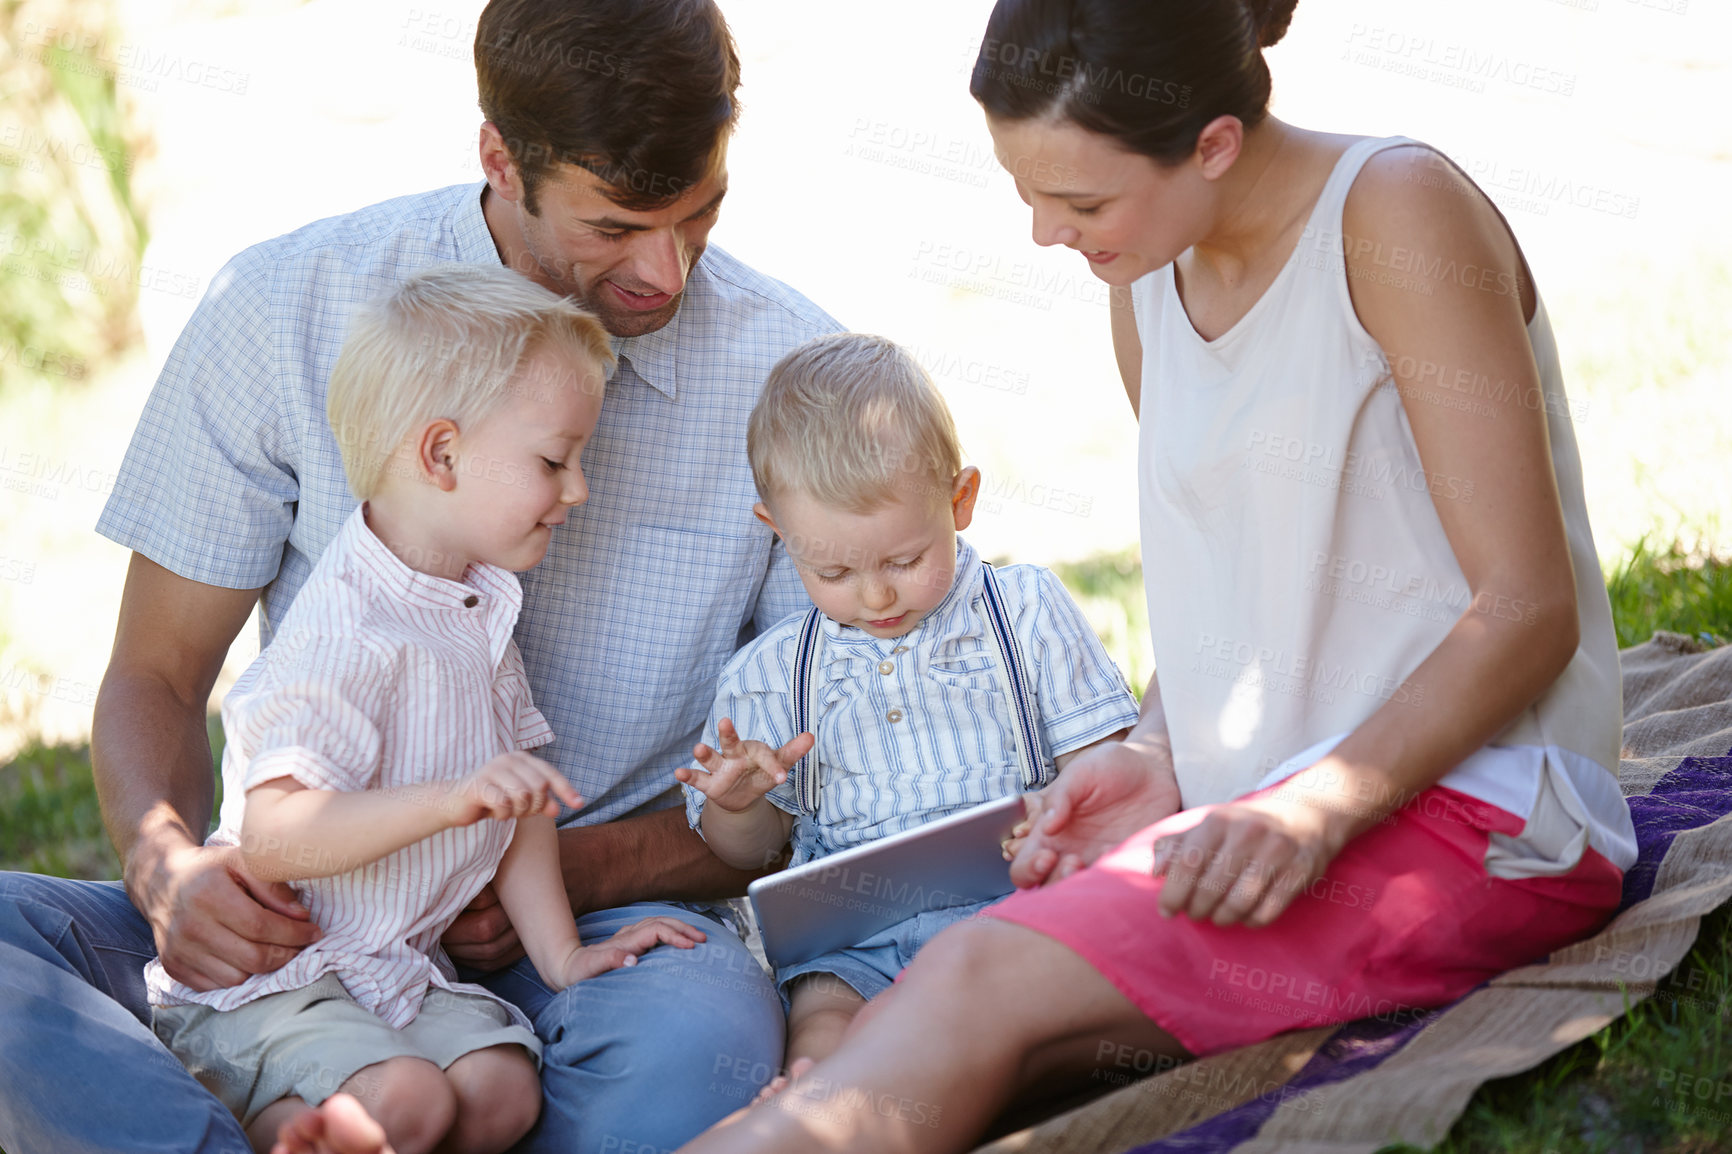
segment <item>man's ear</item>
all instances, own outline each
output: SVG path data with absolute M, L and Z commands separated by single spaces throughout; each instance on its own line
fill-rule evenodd
M 447 418 L 441 418 L 428 423 L 422 430 L 415 443 L 417 479 L 437 485 L 442 491 L 451 491 L 457 486 L 457 443 L 460 430 L 456 423 Z
M 785 539 L 783 532 L 776 523 L 767 505 L 760 501 L 754 504 L 753 509 L 754 516 L 768 527 L 780 538 Z
M 957 475 L 953 483 L 951 501 L 954 517 L 954 523 L 956 531 L 963 531 L 971 524 L 974 506 L 979 494 L 981 475 L 979 469 L 973 466 L 965 466 Z
M 481 125 L 479 139 L 479 151 L 482 168 L 492 191 L 504 200 L 515 203 L 522 199 L 523 190 L 519 172 L 502 135 L 494 122 L 488 121 Z

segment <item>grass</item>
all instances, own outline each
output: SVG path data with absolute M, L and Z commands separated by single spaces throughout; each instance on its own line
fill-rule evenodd
M 0 771 L 0 861 L 10 868 L 58 876 L 88 878 L 118 878 L 119 862 L 103 828 L 88 759 L 88 745 L 31 747 Z
M 0 767 L 0 870 L 20 870 L 57 876 L 106 880 L 119 879 L 122 868 L 103 826 L 89 760 L 89 745 L 37 745 L 25 749 L 12 762 Z M 206 720 L 215 764 L 220 764 L 223 736 L 219 715 L 213 714 Z M 216 805 L 221 805 L 220 779 L 216 787 Z
M 62 386 L 84 379 L 91 364 L 126 347 L 139 333 L 136 312 L 141 257 L 149 234 L 131 184 L 134 162 L 147 143 L 128 127 L 125 102 L 113 71 L 89 55 L 65 50 L 54 30 L 84 30 L 108 42 L 114 25 L 113 0 L 36 0 L 29 4 L 0 4 L 0 25 L 10 46 L 4 68 L 10 133 L 0 148 L 0 232 L 11 241 L 0 270 L 0 394 L 22 379 L 34 378 Z
M 1607 1027 L 1526 1073 L 1483 1085 L 1436 1154 L 1717 1154 L 1732 1146 L 1732 1015 L 1727 1001 L 1732 970 L 1732 906 L 1725 906 L 1705 919 L 1693 950 L 1650 998 Z M 1409 1154 L 1419 1148 L 1392 1145 L 1385 1154 Z
M 1107 650 L 1123 672 L 1133 693 L 1140 699 L 1153 671 L 1153 657 L 1139 551 L 1134 547 L 1126 551 L 1099 554 L 1081 561 L 1057 564 L 1052 567 L 1078 603 Z
M 1703 1154 L 1732 1149 L 1732 1004 L 1732 910 L 1729 905 L 1704 920 L 1698 942 L 1678 970 L 1664 980 L 1655 996 L 1590 1038 L 1523 1074 L 1484 1085 L 1438 1151 L 1442 1154 Z M 35 746 L 0 770 L 0 867 L 87 877 L 118 877 L 118 864 L 102 830 L 85 746 Z M 1698 636 L 1712 645 L 1732 638 L 1732 560 L 1698 556 L 1676 546 L 1657 552 L 1641 544 L 1606 576 L 1619 646 L 1639 644 L 1660 629 Z M 1107 554 L 1057 568 L 1135 685 L 1146 681 L 1146 616 L 1139 568 L 1133 555 Z M 213 750 L 220 759 L 222 736 L 217 717 L 210 718 Z M 1389 1154 L 1413 1151 L 1412 1147 L 1388 1147 Z
M 1732 905 L 1705 918 L 1694 948 L 1651 998 L 1632 1007 L 1626 1015 L 1530 1071 L 1483 1085 L 1436 1154 L 1712 1154 L 1732 1149 L 1732 942 Z M 1676 545 L 1657 553 L 1640 544 L 1606 577 L 1619 646 L 1637 645 L 1661 629 L 1695 636 L 1708 645 L 1732 640 L 1732 560 L 1694 557 Z M 1391 1146 L 1385 1154 L 1410 1154 L 1416 1147 Z
M 1607 579 L 1619 647 L 1628 647 L 1646 640 L 1656 628 L 1692 635 L 1710 646 L 1732 641 L 1732 561 L 1693 556 L 1675 544 L 1661 554 L 1650 551 L 1645 542 L 1639 542 Z

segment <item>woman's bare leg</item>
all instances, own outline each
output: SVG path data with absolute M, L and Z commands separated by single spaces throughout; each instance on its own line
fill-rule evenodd
M 851 1033 L 837 1052 L 768 1103 L 733 1117 L 683 1148 L 692 1153 L 834 1151 L 933 1154 L 967 1150 L 999 1112 L 1029 1084 L 1066 1075 L 1085 1082 L 1102 1055 L 1122 1045 L 1178 1058 L 1186 1052 L 1078 955 L 1049 937 L 1015 924 L 988 918 L 971 920 L 946 929 L 921 951 L 893 994 Z

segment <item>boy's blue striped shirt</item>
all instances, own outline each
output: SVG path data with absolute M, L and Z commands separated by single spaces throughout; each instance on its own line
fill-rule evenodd
M 816 819 L 800 814 L 789 781 L 770 792 L 770 801 L 796 816 L 793 865 L 867 842 L 1023 789 L 1014 736 L 1015 716 L 995 672 L 998 650 L 980 600 L 983 565 L 972 547 L 959 538 L 955 579 L 945 597 L 910 634 L 886 640 L 826 618 L 818 685 L 817 747 L 822 799 Z M 1047 760 L 1135 725 L 1139 710 L 1116 666 L 1058 577 L 1046 568 L 1027 564 L 996 567 L 1014 632 L 1030 670 Z M 714 747 L 719 719 L 731 717 L 740 736 L 779 746 L 794 738 L 793 672 L 803 614 L 795 614 L 742 649 L 725 668 L 703 740 Z M 687 819 L 698 828 L 705 798 L 687 785 Z

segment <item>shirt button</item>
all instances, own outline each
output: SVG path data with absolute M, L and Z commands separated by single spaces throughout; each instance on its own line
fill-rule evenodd
M 894 664 L 890 660 L 885 660 L 880 662 L 877 668 L 880 673 L 887 676 L 893 673 L 895 668 Z
M 907 652 L 909 647 L 905 646 L 898 646 L 891 651 L 893 655 L 901 654 Z
M 464 607 L 473 608 L 479 604 L 479 598 L 475 595 L 471 594 L 464 599 L 463 603 Z
M 891 709 L 886 716 L 888 721 L 892 723 L 900 722 L 903 718 L 903 712 L 899 709 Z

